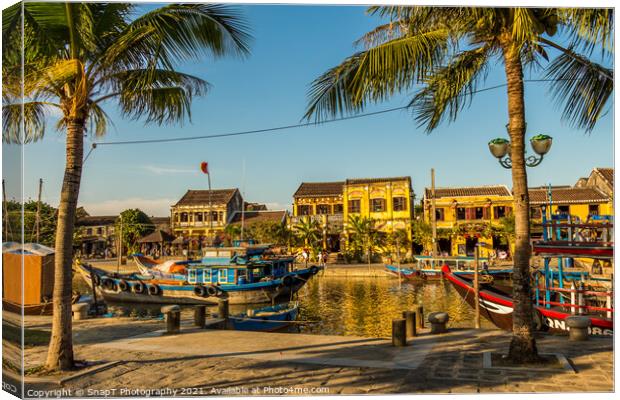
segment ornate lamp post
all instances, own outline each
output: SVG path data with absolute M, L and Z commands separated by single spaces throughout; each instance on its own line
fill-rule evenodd
M 542 134 L 534 136 L 530 139 L 530 143 L 533 150 L 539 157 L 533 155 L 531 156 L 527 156 L 525 160 L 527 167 L 533 167 L 538 166 L 550 149 L 552 144 L 552 137 Z M 507 139 L 501 138 L 497 138 L 492 140 L 488 143 L 489 149 L 492 155 L 497 158 L 501 166 L 508 169 L 512 168 L 512 161 L 510 157 L 510 143 Z

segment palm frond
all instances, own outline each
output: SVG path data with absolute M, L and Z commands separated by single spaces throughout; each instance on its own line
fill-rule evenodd
M 558 104 L 563 104 L 563 112 L 562 117 L 572 125 L 581 128 L 585 128 L 588 132 L 592 130 L 606 109 L 607 103 L 613 91 L 613 71 L 582 56 L 572 52 L 572 54 L 565 53 L 553 60 L 547 71 L 546 78 L 553 79 L 550 92 Z
M 25 102 L 23 105 L 18 102 L 12 102 L 13 100 L 3 95 L 2 115 L 3 119 L 3 141 L 7 143 L 22 144 L 37 141 L 43 137 L 45 130 L 45 112 L 48 105 L 42 102 Z M 22 133 L 22 123 L 24 131 Z
M 490 51 L 489 47 L 484 46 L 471 50 L 465 51 L 455 56 L 452 63 L 433 72 L 426 81 L 426 86 L 418 92 L 409 105 L 413 109 L 420 126 L 425 125 L 428 132 L 436 128 L 443 118 L 447 117 L 451 121 L 455 120 L 458 114 L 465 106 L 469 105 L 479 82 L 486 78 L 486 69 Z
M 347 112 L 363 110 L 367 103 L 381 101 L 397 92 L 411 87 L 415 82 L 424 78 L 443 58 L 448 47 L 448 34 L 444 29 L 396 39 L 356 54 L 330 70 L 314 81 L 309 92 L 309 105 L 304 118 L 310 119 L 313 115 L 318 120 Z
M 568 32 L 571 42 L 571 47 L 579 49 L 587 54 L 591 54 L 595 49 L 600 48 L 606 53 L 613 53 L 614 42 L 613 38 L 614 30 L 614 10 L 609 8 L 608 9 L 594 8 L 589 9 L 583 8 L 561 8 L 556 12 L 564 30 Z
M 164 67 L 170 70 L 174 64 L 204 55 L 211 54 L 217 57 L 231 54 L 242 55 L 248 54 L 250 37 L 246 23 L 237 10 L 229 6 L 209 4 L 172 4 L 149 12 L 131 22 L 105 54 L 106 63 L 121 63 L 130 68 L 148 67 Z

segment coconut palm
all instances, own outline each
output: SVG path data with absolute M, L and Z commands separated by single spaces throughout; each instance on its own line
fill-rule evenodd
M 66 166 L 60 198 L 56 240 L 56 258 L 52 333 L 46 365 L 50 369 L 67 369 L 73 366 L 71 315 L 72 235 L 82 172 L 84 134 L 104 135 L 110 122 L 103 106 L 114 103 L 122 115 L 131 119 L 143 119 L 148 123 L 160 124 L 180 122 L 190 117 L 190 105 L 194 97 L 206 94 L 209 84 L 203 79 L 176 71 L 177 63 L 195 60 L 202 56 L 247 55 L 249 38 L 246 25 L 236 9 L 219 5 L 189 4 L 171 4 L 136 16 L 136 6 L 125 3 L 58 3 L 22 2 L 3 10 L 2 17 L 3 63 L 2 68 L 3 90 L 3 139 L 7 142 L 25 143 L 41 139 L 46 131 L 46 117 L 60 115 L 57 128 L 66 132 Z
M 368 266 L 370 268 L 373 253 L 380 249 L 384 244 L 384 236 L 375 227 L 375 221 L 371 218 L 365 217 L 358 215 L 349 215 L 347 228 L 350 244 L 354 247 L 362 250 L 366 254 Z
M 366 47 L 316 79 L 311 87 L 306 117 L 319 120 L 341 114 L 363 110 L 369 103 L 383 101 L 397 93 L 411 89 L 418 83 L 422 86 L 409 103 L 418 123 L 430 132 L 444 119 L 455 120 L 459 112 L 469 103 L 479 84 L 485 80 L 487 71 L 497 60 L 503 63 L 507 84 L 508 107 L 514 199 L 516 244 L 514 257 L 513 294 L 514 298 L 513 331 L 509 354 L 513 362 L 526 362 L 538 358 L 532 327 L 532 308 L 529 263 L 531 251 L 529 243 L 529 204 L 525 158 L 525 114 L 523 68 L 546 68 L 546 77 L 550 80 L 551 92 L 564 107 L 563 117 L 575 126 L 591 130 L 604 112 L 613 89 L 613 71 L 589 59 L 600 55 L 603 63 L 610 60 L 613 47 L 613 15 L 611 9 L 470 8 L 464 7 L 370 7 L 369 13 L 389 18 L 390 22 L 366 34 L 359 42 Z M 560 55 L 551 60 L 552 51 Z
M 303 241 L 305 247 L 313 247 L 317 244 L 320 239 L 321 231 L 320 225 L 318 221 L 309 217 L 301 217 L 299 221 L 293 227 L 293 229 L 300 240 Z

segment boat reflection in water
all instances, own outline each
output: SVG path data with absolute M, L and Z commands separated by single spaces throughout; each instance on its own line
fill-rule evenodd
M 450 316 L 449 325 L 453 327 L 473 327 L 473 311 L 448 282 L 439 281 L 425 282 L 401 282 L 400 289 L 398 279 L 371 278 L 345 278 L 323 277 L 317 275 L 304 286 L 297 298 L 299 305 L 298 321 L 316 322 L 299 324 L 288 327 L 287 331 L 318 334 L 360 336 L 371 337 L 389 337 L 391 333 L 391 320 L 397 318 L 401 318 L 403 310 L 411 310 L 413 306 L 419 303 L 424 305 L 425 314 L 436 311 L 447 311 Z M 160 305 L 109 303 L 108 308 L 112 315 L 143 318 L 161 318 Z M 243 313 L 266 305 L 230 305 L 230 315 Z M 193 310 L 191 306 L 182 308 L 182 319 L 191 319 Z M 492 324 L 483 319 L 482 328 L 495 328 Z M 207 313 L 217 313 L 217 307 L 207 307 Z

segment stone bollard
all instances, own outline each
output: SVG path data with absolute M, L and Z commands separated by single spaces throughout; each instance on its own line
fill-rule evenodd
M 224 329 L 229 329 L 230 325 L 229 316 L 229 303 L 228 299 L 219 299 L 218 302 L 218 317 L 224 319 L 223 325 Z
M 392 345 L 396 347 L 402 347 L 407 345 L 406 334 L 406 319 L 393 319 L 392 322 Z
M 431 334 L 438 334 L 443 333 L 447 331 L 446 326 L 449 319 L 448 313 L 444 312 L 434 312 L 428 315 L 428 320 L 431 324 Z
M 82 320 L 88 318 L 88 313 L 91 306 L 90 303 L 76 303 L 72 305 L 72 309 L 73 319 L 76 320 Z
M 588 330 L 591 324 L 591 320 L 587 317 L 577 316 L 570 316 L 565 319 L 566 324 L 569 329 L 569 341 L 583 341 L 588 340 L 589 335 Z
M 206 319 L 206 305 L 196 305 L 194 308 L 194 325 L 203 328 L 205 327 Z
M 417 328 L 420 329 L 424 328 L 424 309 L 422 304 L 419 304 L 413 307 L 416 314 L 416 320 Z
M 166 334 L 176 334 L 180 333 L 180 307 L 177 305 L 168 305 L 170 306 L 165 306 L 161 308 L 161 313 L 165 314 L 166 324 Z
M 403 317 L 406 321 L 406 334 L 408 338 L 411 337 L 417 336 L 416 327 L 416 312 L 414 311 L 403 311 Z

